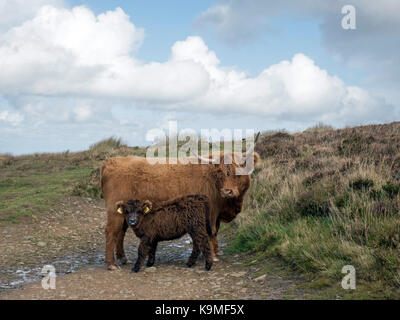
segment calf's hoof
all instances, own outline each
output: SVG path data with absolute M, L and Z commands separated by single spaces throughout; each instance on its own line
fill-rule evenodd
M 139 272 L 140 268 L 140 267 L 135 265 L 131 270 L 132 273 L 136 273 Z
M 154 265 L 154 261 L 150 261 L 152 262 L 147 262 L 146 266 L 148 267 L 152 267 Z
M 208 272 L 211 268 L 212 266 L 212 263 L 206 263 L 205 268 Z
M 193 267 L 195 263 L 193 262 L 189 262 L 186 264 L 187 268 L 189 268 Z
M 216 251 L 216 255 L 221 256 L 223 255 L 223 252 L 222 251 L 218 251 L 217 253 Z
M 111 271 L 118 270 L 121 268 L 117 265 L 109 265 L 108 264 L 107 269 Z
M 213 262 L 219 262 L 220 260 L 215 256 L 212 258 Z

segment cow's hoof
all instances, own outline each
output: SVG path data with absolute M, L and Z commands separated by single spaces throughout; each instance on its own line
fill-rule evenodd
M 194 263 L 187 263 L 186 266 L 188 268 L 192 268 L 194 265 Z
M 216 257 L 215 256 L 212 258 L 213 262 L 219 262 L 220 260 Z
M 211 268 L 212 266 L 212 263 L 206 263 L 205 268 L 208 272 Z
M 117 265 L 110 265 L 106 267 L 108 268 L 107 269 L 111 271 L 118 270 L 121 268 Z
M 126 265 L 129 261 L 126 257 L 122 257 L 122 258 L 117 259 L 118 264 L 122 265 Z
M 221 256 L 223 255 L 223 252 L 222 251 L 218 251 L 217 253 L 216 251 L 216 255 Z
M 154 262 L 147 262 L 146 266 L 148 267 L 152 267 L 154 264 Z

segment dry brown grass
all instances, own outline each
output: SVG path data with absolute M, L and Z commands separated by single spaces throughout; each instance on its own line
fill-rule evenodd
M 347 264 L 355 265 L 358 279 L 368 282 L 381 283 L 381 287 L 400 288 L 400 123 L 391 123 L 383 125 L 373 125 L 337 130 L 330 128 L 315 128 L 291 135 L 284 133 L 266 133 L 255 150 L 264 158 L 261 164 L 254 174 L 254 179 L 246 203 L 246 209 L 237 221 L 238 234 L 232 247 L 233 250 L 253 250 L 270 255 L 278 255 L 296 269 L 312 277 L 325 277 L 338 285 L 342 279 L 341 268 Z

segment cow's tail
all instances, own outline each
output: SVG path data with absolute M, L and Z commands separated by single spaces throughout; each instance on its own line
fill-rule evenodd
M 210 220 L 210 208 L 209 203 L 207 200 L 205 203 L 205 213 L 206 227 L 207 233 L 209 236 L 210 238 L 212 235 L 212 230 Z

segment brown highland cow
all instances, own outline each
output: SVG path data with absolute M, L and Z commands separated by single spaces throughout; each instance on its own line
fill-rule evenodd
M 218 230 L 221 222 L 230 222 L 235 218 L 242 208 L 245 195 L 250 186 L 251 172 L 247 175 L 235 175 L 236 169 L 243 168 L 245 164 L 236 162 L 233 153 L 220 153 L 217 159 L 196 156 L 204 162 L 200 163 L 176 164 L 150 164 L 146 158 L 134 156 L 105 159 L 101 168 L 101 186 L 106 205 L 107 213 L 106 240 L 106 251 L 105 260 L 109 270 L 119 269 L 115 260 L 114 251 L 120 263 L 125 264 L 127 260 L 123 245 L 125 234 L 128 227 L 123 217 L 117 213 L 116 202 L 121 200 L 126 202 L 130 199 L 147 200 L 157 203 L 192 194 L 202 194 L 207 196 L 210 202 L 210 216 L 212 232 L 212 256 L 220 254 L 217 239 Z M 252 147 L 247 153 L 240 154 L 244 160 L 251 159 L 256 163 L 259 157 Z M 232 160 L 230 164 L 224 160 L 228 157 Z
M 199 195 L 190 195 L 166 202 L 159 206 L 152 208 L 152 203 L 149 201 L 130 200 L 126 202 L 120 201 L 116 203 L 117 211 L 124 216 L 126 222 L 140 239 L 137 261 L 131 271 L 137 273 L 148 255 L 147 266 L 151 266 L 154 264 L 157 245 L 159 241 L 173 240 L 181 237 L 187 233 L 191 236 L 193 244 L 193 249 L 190 257 L 187 263 L 187 267 L 193 267 L 200 252 L 204 255 L 206 261 L 205 270 L 210 270 L 212 263 L 212 259 L 209 241 L 212 233 L 210 223 L 210 211 L 208 197 Z

